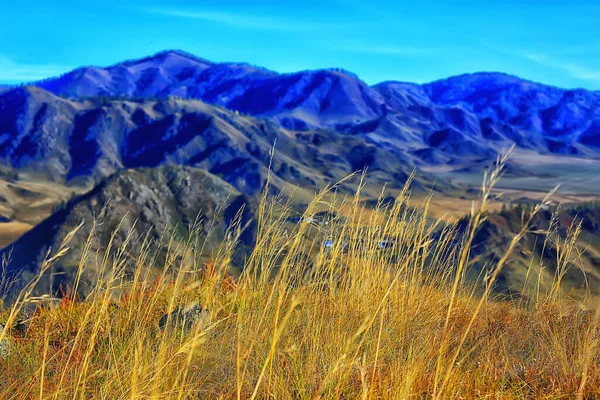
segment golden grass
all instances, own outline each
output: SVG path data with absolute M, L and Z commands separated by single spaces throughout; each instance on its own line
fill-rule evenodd
M 499 178 L 499 169 L 486 177 L 482 198 L 472 214 L 472 225 L 460 239 L 451 225 L 433 227 L 427 223 L 428 204 L 425 200 L 420 212 L 403 211 L 410 198 L 406 189 L 391 208 L 379 208 L 366 214 L 359 204 L 360 193 L 353 199 L 341 200 L 353 221 L 316 227 L 304 218 L 290 231 L 284 217 L 290 206 L 280 198 L 263 198 L 258 217 L 257 246 L 245 263 L 242 275 L 234 280 L 228 274 L 235 238 L 241 228 L 234 229 L 208 262 L 201 261 L 203 239 L 193 235 L 160 266 L 142 249 L 133 276 L 123 274 L 123 249 L 112 249 L 104 260 L 105 274 L 85 302 L 64 298 L 58 305 L 39 307 L 26 334 L 10 330 L 0 333 L 0 339 L 8 337 L 13 347 L 10 356 L 0 362 L 0 397 L 26 399 L 128 399 L 155 398 L 251 399 L 256 398 L 293 399 L 504 398 L 600 398 L 599 337 L 598 315 L 558 295 L 558 287 L 537 287 L 538 296 L 529 301 L 503 302 L 492 295 L 493 282 L 511 253 L 489 270 L 485 282 L 467 282 L 464 278 L 469 267 L 469 240 L 484 217 L 490 189 Z M 165 312 L 196 301 L 209 309 L 212 323 L 189 330 L 159 330 L 158 321 Z M 10 327 L 33 292 L 29 285 L 13 307 L 4 311 L 4 320 Z M 339 204 L 325 202 L 325 192 L 316 195 L 304 214 L 308 217 L 327 204 L 338 209 Z M 68 249 L 68 237 L 54 257 L 43 265 L 47 269 Z M 382 251 L 378 245 L 383 238 L 397 240 L 395 246 Z M 323 239 L 340 237 L 328 251 L 321 244 Z M 431 240 L 433 229 L 443 229 L 439 240 Z M 527 227 L 514 237 L 516 244 Z M 183 251 L 188 257 L 175 257 Z

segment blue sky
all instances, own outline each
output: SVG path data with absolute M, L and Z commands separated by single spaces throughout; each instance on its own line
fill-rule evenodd
M 145 56 L 166 49 L 181 49 L 213 61 L 244 61 L 282 72 L 331 67 L 341 67 L 354 72 L 370 84 L 386 80 L 425 82 L 467 72 L 498 71 L 514 74 L 532 80 L 568 88 L 579 87 L 600 90 L 600 2 L 576 0 L 565 1 L 551 0 L 442 1 L 422 0 L 401 1 L 389 0 L 223 0 L 213 1 L 169 0 L 105 0 L 101 2 L 81 0 L 2 0 L 0 7 L 0 82 L 11 83 L 34 80 L 59 74 L 82 65 L 109 65 L 122 60 Z

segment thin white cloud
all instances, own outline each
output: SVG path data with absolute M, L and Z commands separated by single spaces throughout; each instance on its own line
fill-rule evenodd
M 594 43 L 590 43 L 580 44 L 570 46 L 563 48 L 555 49 L 553 53 L 555 54 L 559 54 L 562 56 L 587 56 L 591 54 L 596 54 L 600 52 L 600 39 Z
M 336 26 L 331 24 L 310 22 L 286 19 L 282 17 L 242 14 L 221 11 L 201 10 L 192 10 L 156 8 L 145 8 L 140 11 L 152 14 L 180 18 L 191 19 L 227 25 L 236 28 L 266 30 L 291 31 L 322 29 L 328 29 Z
M 414 47 L 410 46 L 385 46 L 349 45 L 342 45 L 342 46 L 333 47 L 338 50 L 352 52 L 367 54 L 385 55 L 403 57 L 412 57 L 425 56 L 434 54 L 438 54 L 445 50 L 442 48 Z
M 543 54 L 531 52 L 522 53 L 523 58 L 543 66 L 563 71 L 573 78 L 585 81 L 596 83 L 600 83 L 600 69 L 591 69 L 585 66 L 576 63 L 565 61 L 559 61 L 553 58 Z
M 0 54 L 0 81 L 13 83 L 22 82 L 29 82 L 43 79 L 59 75 L 72 69 L 71 67 L 53 64 L 37 64 L 21 63 L 17 62 L 5 55 Z
M 575 79 L 595 85 L 600 83 L 600 69 L 594 68 L 590 68 L 577 62 L 569 61 L 569 57 L 566 53 L 562 53 L 557 49 L 556 54 L 562 54 L 560 61 L 556 56 L 549 56 L 545 54 L 533 51 L 514 49 L 508 49 L 501 46 L 496 46 L 484 41 L 479 42 L 485 47 L 489 49 L 505 55 L 520 58 L 544 67 L 564 72 L 571 78 Z M 577 46 L 577 51 L 590 54 L 595 46 L 594 44 Z
M 354 0 L 334 0 L 335 2 L 343 7 L 348 8 L 369 16 L 378 18 L 380 20 L 386 20 L 390 19 L 390 15 L 388 10 L 384 10 L 380 7 L 372 5 L 370 1 Z

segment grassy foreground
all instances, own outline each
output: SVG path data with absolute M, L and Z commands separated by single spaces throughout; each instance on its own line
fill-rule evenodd
M 484 217 L 489 191 L 499 177 L 499 168 L 486 176 L 480 203 L 473 209 L 470 228 L 459 238 L 453 225 L 435 226 L 427 218 L 427 201 L 417 210 L 408 207 L 409 193 L 405 190 L 393 205 L 366 212 L 359 204 L 359 195 L 346 201 L 351 211 L 346 218 L 317 226 L 309 217 L 330 204 L 327 191 L 316 195 L 300 221 L 292 227 L 286 220 L 290 208 L 281 198 L 263 199 L 258 217 L 257 244 L 239 277 L 229 275 L 237 228 L 207 262 L 201 256 L 203 239 L 191 234 L 189 242 L 173 242 L 165 263 L 150 256 L 153 244 L 148 242 L 136 259 L 134 272 L 125 270 L 126 249 L 113 249 L 101 264 L 106 272 L 86 301 L 74 301 L 66 297 L 56 305 L 39 307 L 25 332 L 10 329 L 0 332 L 0 340 L 7 337 L 13 349 L 0 363 L 0 398 L 81 399 L 170 398 L 237 399 L 262 398 L 288 399 L 341 398 L 349 399 L 444 398 L 600 398 L 599 317 L 575 301 L 562 298 L 559 285 L 535 285 L 538 294 L 516 301 L 503 301 L 494 297 L 492 285 L 511 253 L 490 268 L 478 283 L 464 281 L 469 267 L 469 241 Z M 190 329 L 161 330 L 157 323 L 165 312 L 196 302 L 209 310 L 210 321 Z M 31 302 L 32 286 L 25 288 L 15 306 L 3 311 L 1 321 L 13 327 L 23 305 Z M 57 252 L 58 257 L 68 249 L 68 238 Z M 515 244 L 528 228 L 526 216 L 523 231 L 516 235 Z M 326 239 L 333 239 L 330 249 L 321 245 Z M 395 244 L 381 249 L 382 239 Z M 47 270 L 57 258 L 45 262 Z M 433 240 L 433 231 L 442 232 Z

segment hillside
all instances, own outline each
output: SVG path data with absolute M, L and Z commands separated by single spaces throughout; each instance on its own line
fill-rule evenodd
M 8 274 L 19 277 L 16 285 L 11 291 L 11 296 L 40 271 L 41 264 L 49 251 L 56 252 L 68 233 L 84 223 L 70 243 L 70 250 L 39 284 L 35 293 L 49 293 L 60 295 L 59 288 L 73 287 L 78 265 L 84 252 L 89 234 L 93 233 L 80 289 L 81 294 L 85 295 L 96 282 L 98 270 L 113 234 L 111 252 L 113 256 L 127 243 L 125 260 L 128 266 L 126 272 L 135 266 L 128 264 L 143 252 L 148 252 L 149 259 L 157 259 L 157 266 L 164 262 L 164 258 L 171 239 L 184 240 L 192 230 L 197 230 L 206 241 L 206 253 L 223 240 L 225 230 L 232 222 L 240 209 L 244 210 L 242 221 L 244 226 L 251 220 L 253 209 L 251 202 L 223 180 L 200 169 L 176 166 L 147 169 L 123 170 L 105 179 L 90 192 L 72 199 L 14 243 L 1 251 L 2 257 L 10 258 Z M 240 239 L 245 246 L 252 246 L 253 229 L 251 224 Z
M 268 214 L 257 229 L 258 244 L 243 265 L 247 273 L 234 277 L 225 274 L 231 242 L 225 239 L 221 246 L 224 255 L 205 267 L 202 263 L 174 262 L 169 273 L 157 278 L 147 271 L 164 267 L 159 259 L 133 256 L 131 269 L 123 276 L 116 271 L 105 280 L 96 282 L 86 302 L 68 297 L 26 315 L 0 307 L 0 377 L 0 398 L 12 398 L 16 391 L 41 397 L 111 398 L 137 397 L 197 399 L 308 398 L 336 399 L 375 398 L 504 398 L 508 399 L 571 398 L 593 399 L 600 397 L 600 322 L 596 304 L 589 300 L 577 301 L 545 291 L 518 301 L 500 301 L 497 296 L 462 278 L 465 267 L 449 232 L 431 242 L 423 214 L 409 212 L 404 197 L 391 208 L 374 210 L 368 219 L 374 223 L 357 230 L 350 220 L 339 220 L 342 230 L 358 239 L 347 251 L 339 245 L 316 253 L 311 267 L 302 253 L 303 241 L 315 228 L 301 220 L 291 228 L 276 215 Z M 194 253 L 194 241 L 179 248 L 171 247 L 169 259 L 178 259 L 180 250 Z M 390 247 L 381 245 L 382 234 L 399 239 Z M 352 201 L 349 215 L 361 214 L 362 206 Z M 266 209 L 282 209 L 275 199 L 264 204 Z M 317 196 L 309 207 L 315 212 L 322 200 Z M 274 265 L 282 266 L 274 280 L 272 274 Z M 17 310 L 31 299 L 27 297 L 17 305 Z M 134 180 L 139 188 L 146 180 Z M 147 177 L 161 182 L 160 175 Z
M 598 250 L 600 243 L 600 209 L 589 204 L 562 208 L 540 211 L 535 217 L 527 233 L 516 247 L 510 258 L 510 262 L 503 269 L 496 282 L 496 289 L 518 298 L 523 294 L 527 297 L 532 296 L 539 291 L 549 291 L 560 274 L 563 295 L 582 298 L 589 293 L 594 296 L 600 295 L 600 254 Z M 512 209 L 490 214 L 475 235 L 471 251 L 474 267 L 470 274 L 473 279 L 484 278 L 507 250 L 512 239 L 520 230 L 533 207 L 523 205 Z M 465 226 L 466 220 L 459 222 L 459 228 Z M 573 247 L 567 250 L 572 239 Z M 540 265 L 545 266 L 540 272 Z M 577 230 L 580 223 L 581 229 Z
M 247 116 L 199 101 L 170 98 L 158 100 L 123 100 L 100 98 L 78 101 L 63 99 L 35 86 L 15 89 L 0 95 L 0 151 L 8 165 L 18 170 L 36 174 L 57 182 L 92 182 L 121 169 L 175 164 L 195 166 L 220 176 L 245 194 L 255 194 L 262 190 L 270 165 L 275 175 L 273 185 L 280 189 L 289 184 L 313 190 L 338 180 L 358 170 L 368 167 L 378 183 L 401 187 L 413 168 L 396 149 L 379 147 L 366 137 L 339 133 L 334 131 L 313 130 L 300 132 L 286 129 L 268 120 Z M 417 187 L 430 189 L 436 177 L 422 172 L 417 179 Z M 270 154 L 273 144 L 276 148 L 272 161 Z M 438 186 L 445 187 L 442 181 Z

